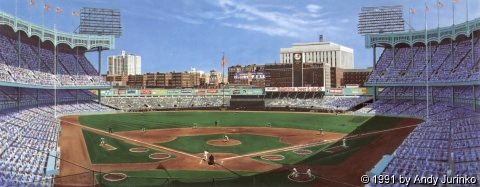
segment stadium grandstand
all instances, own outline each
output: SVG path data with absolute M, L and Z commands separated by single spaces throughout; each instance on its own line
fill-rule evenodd
M 385 159 L 378 163 L 377 168 L 368 173 L 373 177 L 378 174 L 427 177 L 431 176 L 438 177 L 471 176 L 478 177 L 480 172 L 480 159 L 479 138 L 480 123 L 478 110 L 480 97 L 480 18 L 449 27 L 428 30 L 366 35 L 366 47 L 373 47 L 375 60 L 376 47 L 382 47 L 383 51 L 378 61 L 374 62 L 374 68 L 365 85 L 374 87 L 374 98 L 375 102 L 356 111 L 357 114 L 364 114 L 392 116 L 413 116 L 424 120 L 403 142 L 392 155 L 391 160 Z
M 100 36 L 60 32 L 25 21 L 0 11 L 0 187 L 9 186 L 218 186 L 215 184 L 239 184 L 245 186 L 360 186 L 357 173 L 365 174 L 373 180 L 380 175 L 415 177 L 473 176 L 480 178 L 480 48 L 480 18 L 447 27 L 425 30 L 372 34 L 366 34 L 366 48 L 373 48 L 373 69 L 364 85 L 369 88 L 351 87 L 250 87 L 246 85 L 226 86 L 222 84 L 221 88 L 187 88 L 155 89 L 126 87 L 114 88 L 100 74 L 100 62 L 97 68 L 86 57 L 87 52 L 115 48 L 115 36 Z M 212 157 L 206 158 L 210 151 L 218 156 L 218 164 Z M 223 172 L 234 176 L 214 179 Z M 61 164 L 71 170 L 61 175 Z M 376 163 L 371 172 L 363 169 Z M 365 183 L 368 186 L 384 186 L 384 184 Z M 251 110 L 264 112 L 237 112 L 237 110 Z M 256 150 L 227 146 L 246 146 Z M 377 47 L 383 50 L 377 59 Z M 151 174 L 164 171 L 165 176 Z M 226 148 L 231 148 L 232 152 L 221 152 Z M 205 110 L 233 110 L 223 112 Z M 301 111 L 297 112 L 273 112 L 269 111 Z M 282 145 L 289 140 L 296 143 Z M 377 164 L 378 156 L 385 155 Z M 278 144 L 271 147 L 263 148 L 269 144 Z M 211 140 L 220 144 L 207 144 Z M 222 67 L 227 63 L 222 57 Z M 62 152 L 69 159 L 62 159 Z
M 60 120 L 56 117 L 71 114 L 114 111 L 113 109 L 94 102 L 99 97 L 89 90 L 110 89 L 109 85 L 85 56 L 86 51 L 96 47 L 113 48 L 113 37 L 80 35 L 59 32 L 21 20 L 3 12 L 0 12 L 0 129 L 0 186 L 52 186 L 54 174 L 58 173 L 59 167 L 57 160 L 59 154 L 58 139 L 60 130 Z

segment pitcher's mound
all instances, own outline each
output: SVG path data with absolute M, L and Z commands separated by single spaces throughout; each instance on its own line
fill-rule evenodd
M 227 140 L 229 141 L 225 141 L 222 139 L 219 139 L 215 140 L 209 140 L 208 139 L 207 144 L 214 146 L 231 146 L 240 145 L 241 143 L 241 141 L 232 139 Z

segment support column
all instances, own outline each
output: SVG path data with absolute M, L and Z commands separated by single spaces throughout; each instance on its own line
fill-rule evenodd
M 451 95 L 452 99 L 451 97 L 452 106 L 454 104 L 455 100 L 455 94 L 454 96 L 455 92 L 454 86 L 452 86 L 452 94 L 451 92 L 452 96 Z
M 415 104 L 416 103 L 415 96 L 415 86 L 413 86 L 413 103 Z
M 395 46 L 393 46 L 393 52 L 392 50 L 393 54 L 393 58 L 392 63 L 393 63 L 393 67 L 394 69 L 396 65 L 394 64 L 396 64 L 395 59 L 396 55 L 395 50 Z
M 393 96 L 394 102 L 396 102 L 396 86 L 393 87 L 394 90 L 392 91 L 394 91 Z
M 372 66 L 375 71 L 376 68 L 376 44 L 373 44 L 373 66 Z M 376 102 L 377 98 L 377 90 L 376 86 L 373 86 L 373 102 Z
M 17 102 L 16 100 L 17 107 L 17 111 L 20 111 L 20 104 L 21 96 L 20 92 L 21 92 L 19 87 L 17 87 Z
M 37 59 L 37 65 L 38 71 L 42 72 L 41 71 L 41 54 L 40 56 L 41 50 L 40 52 L 41 45 L 41 41 L 42 40 L 38 39 L 38 44 L 37 57 L 38 61 Z
M 100 77 L 101 75 L 101 57 L 102 47 L 98 47 L 98 73 Z M 100 89 L 97 90 L 98 98 L 98 103 L 101 103 L 101 93 Z
M 431 93 L 432 105 L 436 104 L 435 103 L 434 96 L 434 88 L 436 87 L 432 87 L 431 89 Z
M 21 55 L 20 57 L 21 53 L 20 55 L 21 51 L 20 46 L 21 44 L 20 39 L 21 41 L 21 36 L 20 31 L 16 31 L 18 32 L 18 39 L 17 37 L 18 44 L 17 48 L 18 50 L 17 59 L 18 67 L 21 67 L 20 61 Z
M 39 89 L 36 89 L 36 95 L 37 109 L 39 106 Z
M 374 70 L 376 67 L 376 44 L 374 44 L 373 47 L 373 66 L 372 66 Z
M 472 85 L 473 93 L 473 97 L 474 111 L 477 111 L 477 101 L 476 96 L 475 85 Z

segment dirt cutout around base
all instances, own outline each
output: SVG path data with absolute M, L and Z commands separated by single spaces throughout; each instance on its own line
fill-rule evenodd
M 154 154 L 150 154 L 149 157 L 150 158 L 156 160 L 162 160 L 170 158 L 171 156 L 170 154 L 162 153 L 152 153 Z
M 106 150 L 109 151 L 116 150 L 117 148 L 112 146 L 108 144 L 102 144 L 98 145 L 100 146 Z
M 298 173 L 296 176 L 292 174 L 290 174 L 287 176 L 289 180 L 296 182 L 307 182 L 311 181 L 315 179 L 315 176 L 314 175 L 310 175 L 310 176 L 306 173 Z
M 225 141 L 222 139 L 217 139 L 213 140 L 209 140 L 208 139 L 207 144 L 214 146 L 234 146 L 242 144 L 242 142 L 238 140 L 232 139 L 227 140 L 229 141 Z
M 260 158 L 264 160 L 278 161 L 283 160 L 286 158 L 282 155 L 262 155 Z
M 292 152 L 299 155 L 307 155 L 312 154 L 312 151 L 310 150 L 303 149 L 299 149 L 297 150 L 293 150 Z
M 105 174 L 103 177 L 105 180 L 113 182 L 124 180 L 127 176 L 126 174 L 122 173 L 107 173 L 109 174 Z
M 132 152 L 137 153 L 142 152 L 146 152 L 150 150 L 147 148 L 141 147 L 137 147 L 135 148 L 130 148 L 129 151 Z

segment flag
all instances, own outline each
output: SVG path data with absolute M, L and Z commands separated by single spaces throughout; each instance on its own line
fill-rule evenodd
M 222 66 L 223 67 L 227 64 L 227 60 L 224 54 L 222 57 L 221 67 Z
M 48 5 L 46 4 L 45 3 L 44 8 L 46 11 L 50 11 L 51 9 L 52 8 Z
M 413 15 L 414 13 L 415 15 L 415 8 L 409 8 L 409 14 Z
M 460 2 L 460 0 L 452 0 L 453 3 L 456 4 Z
M 56 7 L 56 13 L 62 13 L 63 11 L 60 7 Z
M 72 12 L 72 16 L 79 16 L 78 12 L 74 10 Z
M 30 5 L 32 6 L 36 6 L 36 2 L 34 0 L 30 0 Z
M 430 12 L 430 9 L 426 3 L 425 4 L 425 12 L 428 12 L 426 13 Z
M 440 8 L 444 7 L 444 4 L 440 1 L 442 0 L 437 0 L 437 7 Z

